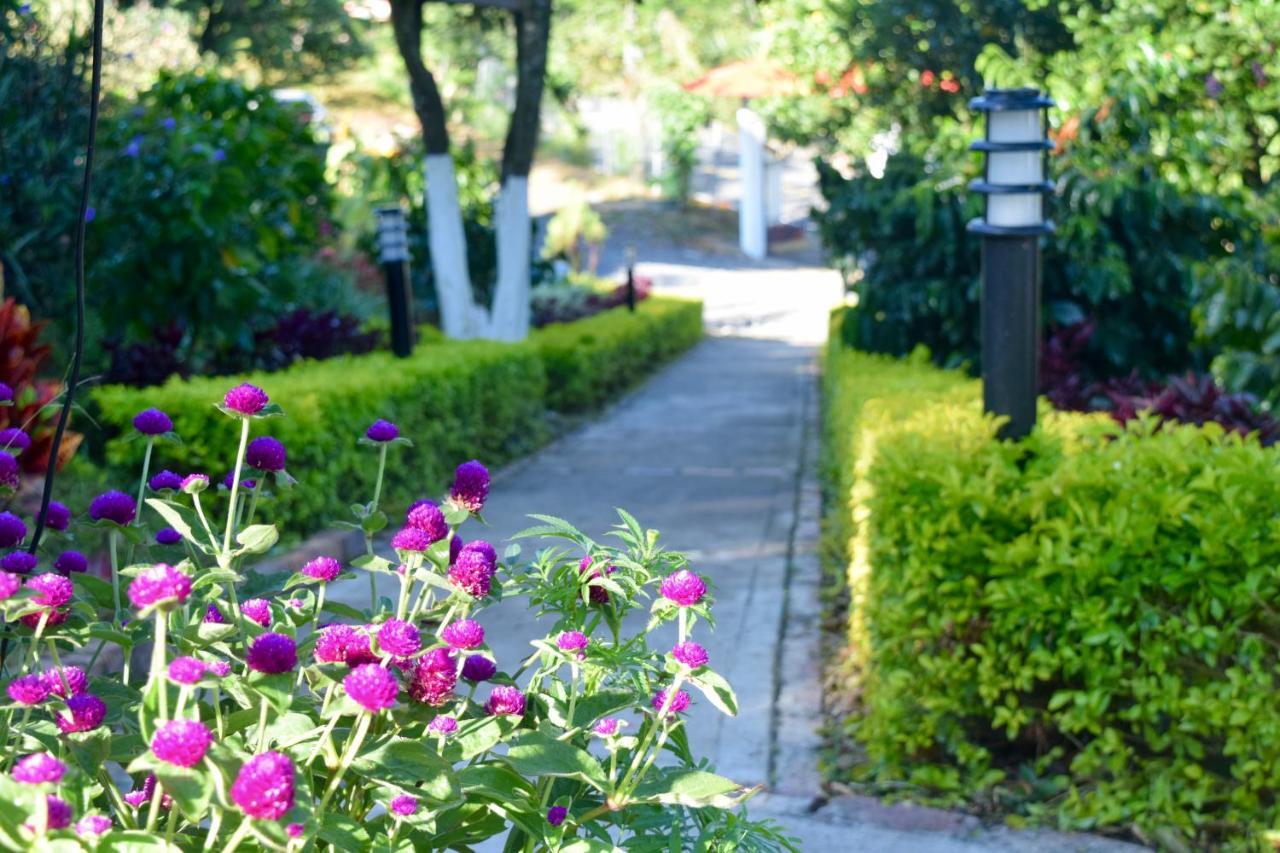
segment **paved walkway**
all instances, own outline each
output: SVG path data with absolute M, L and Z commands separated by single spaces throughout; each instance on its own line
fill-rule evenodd
M 716 632 L 696 635 L 708 648 L 713 666 L 733 683 L 740 700 L 740 715 L 730 719 L 699 702 L 689 717 L 691 741 L 722 773 L 742 783 L 765 785 L 769 793 L 751 802 L 752 814 L 775 817 L 800 838 L 805 851 L 916 851 L 954 853 L 983 850 L 1104 850 L 1096 839 L 982 830 L 972 818 L 915 807 L 887 807 L 867 798 L 821 799 L 817 766 L 819 710 L 818 493 L 814 473 L 817 409 L 815 352 L 826 335 L 827 310 L 841 298 L 838 275 L 826 269 L 778 260 L 751 264 L 672 248 L 648 252 L 641 273 L 652 276 L 660 289 L 705 299 L 708 339 L 603 414 L 530 458 L 497 474 L 485 513 L 495 545 L 528 524 L 527 513 L 548 513 L 565 518 L 599 539 L 617 519 L 613 507 L 627 508 L 644 526 L 659 529 L 665 546 L 690 553 L 697 569 L 714 582 Z M 500 662 L 510 663 L 529 654 L 529 640 L 548 633 L 517 601 L 484 611 L 487 636 Z M 366 601 L 363 580 L 345 593 L 356 605 Z

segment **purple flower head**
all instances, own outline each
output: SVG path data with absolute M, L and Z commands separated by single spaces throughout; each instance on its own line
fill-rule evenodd
M 122 526 L 127 526 L 134 520 L 136 512 L 136 506 L 133 499 L 120 491 L 112 490 L 95 497 L 91 503 L 89 513 L 91 518 L 95 521 L 106 520 Z
M 465 660 L 462 671 L 462 677 L 468 681 L 478 683 L 486 681 L 493 677 L 497 671 L 497 665 L 493 660 L 483 655 L 476 654 L 468 656 Z
M 388 810 L 393 814 L 399 816 L 410 816 L 417 812 L 418 802 L 415 797 L 408 795 L 398 795 L 390 800 Z
M 454 537 L 450 541 L 449 564 L 454 563 L 463 548 L 465 543 L 461 537 L 455 533 Z
M 328 556 L 318 556 L 305 564 L 301 570 L 301 574 L 310 578 L 327 582 L 335 580 L 341 572 L 342 568 L 338 560 Z
M 72 808 L 68 803 L 56 796 L 48 795 L 46 799 L 46 828 L 50 830 L 59 830 L 64 829 L 71 825 L 72 819 Z
M 407 513 L 407 525 L 425 533 L 432 544 L 443 539 L 448 535 L 449 529 L 442 512 L 434 502 L 427 500 L 417 502 L 411 506 Z
M 505 715 L 517 717 L 523 716 L 525 709 L 525 696 L 518 688 L 506 685 L 496 685 L 485 705 L 486 712 L 492 716 Z
M 664 578 L 660 586 L 660 594 L 664 597 L 678 606 L 685 607 L 694 605 L 701 601 L 706 593 L 706 586 L 704 581 L 696 574 L 686 569 L 681 569 Z
M 263 627 L 269 627 L 272 620 L 270 604 L 266 599 L 254 598 L 244 601 L 241 605 L 242 614 L 246 617 Z
M 146 569 L 134 578 L 128 589 L 129 599 L 135 608 L 142 609 L 158 605 L 183 604 L 191 593 L 191 578 L 171 565 L 159 563 Z
M 197 494 L 207 489 L 210 483 L 210 479 L 207 475 L 200 473 L 192 473 L 183 478 L 180 488 L 183 492 L 189 494 Z
M 408 688 L 410 697 L 415 701 L 436 707 L 444 704 L 451 695 L 457 680 L 456 662 L 452 651 L 446 648 L 436 648 L 418 658 Z
M 390 442 L 399 436 L 399 432 L 398 428 L 395 424 L 383 419 L 377 419 L 368 428 L 366 432 L 366 436 L 369 440 L 377 442 Z
M 419 630 L 413 625 L 405 621 L 393 618 L 388 620 L 380 627 L 377 634 L 379 646 L 381 650 L 397 657 L 408 657 L 416 653 L 421 646 L 421 639 Z
M 428 724 L 427 729 L 431 733 L 443 736 L 447 736 L 456 732 L 458 728 L 458 724 L 456 718 L 450 716 L 442 715 L 436 717 Z
M 484 540 L 474 540 L 465 544 L 459 552 L 459 556 L 465 552 L 473 553 L 479 555 L 492 568 L 496 567 L 497 561 L 497 557 L 496 550 L 493 545 Z
M 82 573 L 86 571 L 88 566 L 87 559 L 80 551 L 70 550 L 64 552 L 57 557 L 53 565 L 55 570 L 63 574 Z
M 216 605 L 211 602 L 207 607 L 203 622 L 213 624 L 225 624 L 226 620 L 222 613 Z
M 70 602 L 74 594 L 74 585 L 70 579 L 55 573 L 45 573 L 29 578 L 26 583 L 27 587 L 35 591 L 34 601 L 41 606 L 54 608 L 62 606 Z
M 593 733 L 598 736 L 605 738 L 614 737 L 620 730 L 621 721 L 617 718 L 604 718 L 597 722 L 593 729 Z
M 68 713 L 57 717 L 56 724 L 63 733 L 86 732 L 98 728 L 106 717 L 107 705 L 98 697 L 89 693 L 83 693 L 66 700 Z
M 561 633 L 557 639 L 557 645 L 560 650 L 568 652 L 583 652 L 587 647 L 589 643 L 589 638 L 581 632 L 577 631 L 567 631 Z
M 18 464 L 14 456 L 6 451 L 0 451 L 0 486 L 15 490 L 19 488 L 21 483 L 21 478 Z
M 49 687 L 42 675 L 34 673 L 30 673 L 19 677 L 10 682 L 7 688 L 7 694 L 13 702 L 26 706 L 32 706 L 43 702 L 49 694 Z
M 269 403 L 269 396 L 261 389 L 251 384 L 245 383 L 232 388 L 224 395 L 224 406 L 231 411 L 243 416 L 250 416 L 255 415 L 262 411 Z
M 12 402 L 13 398 L 13 389 L 6 383 L 0 382 L 0 402 Z
M 27 433 L 18 428 L 12 427 L 0 430 L 0 448 L 7 450 L 13 450 L 20 454 L 30 448 L 31 444 L 31 438 Z
M 164 128 L 171 131 L 175 129 L 176 125 L 176 120 L 172 117 L 168 117 L 163 119 L 161 123 Z
M 86 674 L 79 666 L 65 666 L 60 669 L 48 669 L 43 675 L 50 694 L 66 698 L 84 693 L 88 685 L 88 680 Z
M 214 661 L 208 665 L 208 670 L 214 675 L 220 678 L 225 677 L 231 673 L 231 667 L 226 661 Z
M 376 664 L 368 663 L 356 667 L 344 678 L 343 685 L 349 697 L 367 711 L 374 714 L 394 706 L 399 688 L 396 678 L 386 669 Z
M 157 758 L 170 764 L 187 768 L 194 767 L 201 762 L 213 740 L 211 732 L 203 723 L 192 720 L 176 719 L 160 725 L 151 740 L 151 749 Z
M 164 527 L 157 531 L 154 538 L 157 544 L 164 546 L 171 546 L 179 543 L 182 538 L 181 534 L 176 530 L 169 527 Z
M 479 512 L 487 499 L 490 486 L 490 476 L 488 471 L 479 461 L 471 460 L 458 466 L 455 472 L 455 477 L 449 494 L 451 502 L 472 512 Z
M 52 608 L 43 608 L 37 611 L 28 613 L 20 617 L 18 621 L 23 625 L 33 630 L 37 629 L 43 618 L 46 628 L 51 628 L 63 624 L 67 619 L 69 614 L 66 609 Z
M 49 505 L 46 521 L 47 526 L 51 529 L 59 531 L 65 531 L 69 525 L 70 521 L 70 512 L 67 506 L 57 501 L 51 501 Z
M 61 780 L 67 769 L 64 763 L 52 755 L 46 752 L 29 755 L 18 761 L 12 772 L 12 776 L 15 781 L 26 784 L 38 784 L 55 783 Z
M 695 670 L 707 665 L 709 657 L 704 647 L 693 641 L 676 644 L 671 653 L 675 660 L 691 670 Z
M 0 572 L 0 600 L 8 599 L 20 589 L 22 585 L 22 581 L 19 576 L 3 572 Z
M 1224 86 L 1213 73 L 1206 76 L 1204 86 L 1207 97 L 1216 100 L 1223 94 Z
M 162 435 L 173 430 L 173 422 L 165 412 L 155 408 L 148 408 L 138 413 L 133 420 L 133 425 L 136 430 L 143 435 L 154 436 Z
M 684 712 L 690 705 L 690 695 L 684 691 L 677 691 L 670 701 L 667 711 L 668 719 L 676 714 Z M 650 703 L 656 711 L 661 711 L 668 701 L 668 691 L 664 689 L 657 692 Z
M 448 573 L 449 578 L 452 584 L 475 598 L 484 598 L 489 594 L 496 564 L 480 546 L 488 543 L 472 542 L 463 547 Z
M 144 780 L 140 788 L 136 788 L 124 796 L 125 801 L 130 805 L 136 808 L 149 802 L 155 791 L 156 783 L 156 778 L 153 774 L 149 774 Z
M 198 683 L 207 671 L 207 666 L 202 660 L 189 656 L 183 656 L 174 659 L 168 666 L 168 678 L 177 684 L 192 685 Z
M 245 460 L 250 467 L 266 472 L 277 472 L 285 469 L 287 455 L 284 445 L 275 438 L 268 436 L 261 436 L 250 441 L 246 450 Z
M 268 674 L 278 674 L 292 671 L 297 663 L 296 645 L 293 639 L 283 634 L 269 632 L 261 635 L 252 642 L 246 655 L 246 662 L 251 669 Z
M 248 490 L 253 490 L 257 484 L 256 480 L 249 478 L 243 478 L 240 483 L 241 488 Z M 232 486 L 234 477 L 234 471 L 229 471 L 224 477 L 222 484 L 226 489 L 230 490 Z
M 553 806 L 548 809 L 546 819 L 551 826 L 559 826 L 566 820 L 568 813 L 568 809 L 563 806 Z
M 294 822 L 287 825 L 286 828 L 286 832 L 290 838 L 297 838 L 301 837 L 305 829 L 303 824 Z
M 479 623 L 471 619 L 463 619 L 451 623 L 444 628 L 441 637 L 453 649 L 466 650 L 476 649 L 484 644 L 485 631 Z
M 426 551 L 432 543 L 430 536 L 416 527 L 407 526 L 402 528 L 392 537 L 391 546 L 398 551 L 421 553 Z
M 289 757 L 279 752 L 268 752 L 249 759 L 242 767 L 230 791 L 231 799 L 251 818 L 266 820 L 280 820 L 294 805 L 294 765 Z
M 83 818 L 75 824 L 75 830 L 79 836 L 94 836 L 104 834 L 108 832 L 112 829 L 112 822 L 110 818 L 102 815 L 91 815 Z
M 348 645 L 356 636 L 358 632 L 350 626 L 343 624 L 334 624 L 323 629 L 319 632 L 314 648 L 314 658 L 319 663 L 346 663 Z
M 24 551 L 16 551 L 4 556 L 0 561 L 0 570 L 17 575 L 27 575 L 38 565 L 38 558 L 34 555 Z
M 27 527 L 20 518 L 12 513 L 7 512 L 0 512 L 0 548 L 6 548 L 15 546 L 23 540 L 27 534 Z
M 184 481 L 182 476 L 174 472 L 167 470 L 163 470 L 152 476 L 148 483 L 150 489 L 157 492 L 168 490 L 176 491 L 181 489 Z

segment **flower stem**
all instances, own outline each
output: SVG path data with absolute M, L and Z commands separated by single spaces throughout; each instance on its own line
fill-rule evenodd
M 209 829 L 202 849 L 207 852 L 213 848 L 213 843 L 217 836 L 220 830 L 222 818 L 222 809 L 213 809 L 210 821 Z
M 72 694 L 64 669 L 61 663 L 55 640 L 50 638 L 46 640 L 55 668 L 55 670 L 58 674 L 65 696 L 70 697 Z
M 154 615 L 155 619 L 153 647 L 148 682 L 148 690 L 153 684 L 159 692 L 160 721 L 164 722 L 168 720 L 168 705 L 167 686 L 165 682 L 166 652 L 165 648 L 168 616 L 167 612 L 163 610 L 157 610 Z
M 143 500 L 155 440 L 153 436 L 148 436 L 145 450 L 141 476 L 138 488 L 138 494 L 136 502 L 136 509 L 135 516 L 133 520 L 133 526 L 139 526 L 141 523 Z
M 222 550 L 225 555 L 230 555 L 234 519 L 236 514 L 237 497 L 240 484 L 241 475 L 250 429 L 250 422 L 248 418 L 241 418 L 241 434 L 232 480 L 226 525 L 224 534 Z
M 195 509 L 211 546 L 216 551 L 217 549 L 217 540 L 213 533 L 203 508 L 199 492 L 197 492 L 192 495 Z
M 247 515 L 245 519 L 245 526 L 251 525 L 255 515 L 260 493 L 263 487 L 264 475 L 255 481 L 254 486 L 251 490 L 251 495 Z
M 388 449 L 388 445 L 384 443 L 380 449 L 379 466 L 370 513 L 377 512 L 383 483 Z
M 342 778 L 352 762 L 368 730 L 372 718 L 370 714 L 362 713 L 354 731 L 349 738 L 338 766 L 315 812 L 316 821 L 320 821 L 329 802 L 338 789 Z
M 223 849 L 227 853 L 233 853 L 238 847 L 248 833 L 250 828 L 250 819 L 246 816 L 228 841 Z
M 154 831 L 159 816 L 160 806 L 164 796 L 162 784 L 157 780 L 151 796 L 147 821 L 145 829 L 149 832 Z
M 118 626 L 121 622 L 122 607 L 121 602 L 118 551 L 118 532 L 113 529 L 108 533 L 109 553 L 111 569 L 114 612 L 113 622 Z
M 258 725 L 258 739 L 256 752 L 261 753 L 266 750 L 267 738 L 267 723 L 270 704 L 264 695 L 261 700 L 261 704 Z

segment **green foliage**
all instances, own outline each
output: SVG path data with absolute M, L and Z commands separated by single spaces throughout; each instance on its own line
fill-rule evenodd
M 542 257 L 547 260 L 561 259 L 567 262 L 572 272 L 594 272 L 600 247 L 607 236 L 608 230 L 602 218 L 591 206 L 580 191 L 573 199 L 561 207 L 548 222 L 542 249 Z
M 634 315 L 625 308 L 618 308 L 572 323 L 547 326 L 532 333 L 530 339 L 545 366 L 548 383 L 548 407 L 559 412 L 582 412 L 596 409 L 649 374 L 660 365 L 696 344 L 702 336 L 701 303 L 670 298 L 650 297 L 637 305 Z
M 679 88 L 663 89 L 654 95 L 653 102 L 661 122 L 661 144 L 665 167 L 662 180 L 664 192 L 668 198 L 685 205 L 690 199 L 692 176 L 697 165 L 698 131 L 711 119 L 710 105 L 704 97 L 691 94 Z
M 1280 629 L 1272 603 L 1280 596 L 1280 541 L 1264 522 L 1280 495 L 1276 453 L 1213 427 L 1156 427 L 1145 419 L 1123 430 L 1101 416 L 1045 413 L 1041 426 L 1022 444 L 994 441 L 995 422 L 981 415 L 978 384 L 915 360 L 901 363 L 835 345 L 827 355 L 824 475 L 830 509 L 826 527 L 850 586 L 848 689 L 859 694 L 861 709 L 847 729 L 866 746 L 866 761 L 853 774 L 868 783 L 1011 810 L 1035 821 L 1073 828 L 1127 830 L 1163 847 L 1249 846 L 1280 818 L 1272 793 L 1280 782 L 1279 717 L 1274 709 Z

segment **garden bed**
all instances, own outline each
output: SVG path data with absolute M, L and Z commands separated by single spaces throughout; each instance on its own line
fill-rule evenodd
M 1020 445 L 994 440 L 995 423 L 981 414 L 979 383 L 916 358 L 901 360 L 848 350 L 834 333 L 826 361 L 823 472 L 827 503 L 825 533 L 828 568 L 843 575 L 847 596 L 847 651 L 835 676 L 856 710 L 839 727 L 861 745 L 857 763 L 834 771 L 842 781 L 1078 829 L 1132 833 L 1148 843 L 1181 848 L 1253 844 L 1280 817 L 1273 794 L 1280 782 L 1280 715 L 1274 707 L 1280 632 L 1275 603 L 1280 596 L 1280 541 L 1275 522 L 1280 490 L 1277 453 L 1219 428 L 1182 426 L 1141 418 L 1122 428 L 1104 416 L 1042 411 L 1041 426 Z
M 387 472 L 385 496 L 389 505 L 397 508 L 421 492 L 424 483 L 443 483 L 457 462 L 473 457 L 503 462 L 531 451 L 550 436 L 547 412 L 584 412 L 598 407 L 698 340 L 701 334 L 701 303 L 653 296 L 633 314 L 619 308 L 578 322 L 535 331 L 525 343 L 509 344 L 474 341 L 421 343 L 410 358 L 400 360 L 386 353 L 302 362 L 281 372 L 172 381 L 155 388 L 102 387 L 92 393 L 94 415 L 107 433 L 99 457 L 118 482 L 135 476 L 142 448 L 131 440 L 130 421 L 135 413 L 153 405 L 171 414 L 183 445 L 159 444 L 152 469 L 208 473 L 217 483 L 227 472 L 218 467 L 234 456 L 235 436 L 209 427 L 222 416 L 209 402 L 219 389 L 243 381 L 263 386 L 292 416 L 273 431 L 289 450 L 288 468 L 313 488 L 280 492 L 273 511 L 294 533 L 310 533 L 345 515 L 351 499 L 343 486 L 369 467 L 371 457 L 350 438 L 380 416 L 394 421 L 416 441 Z

